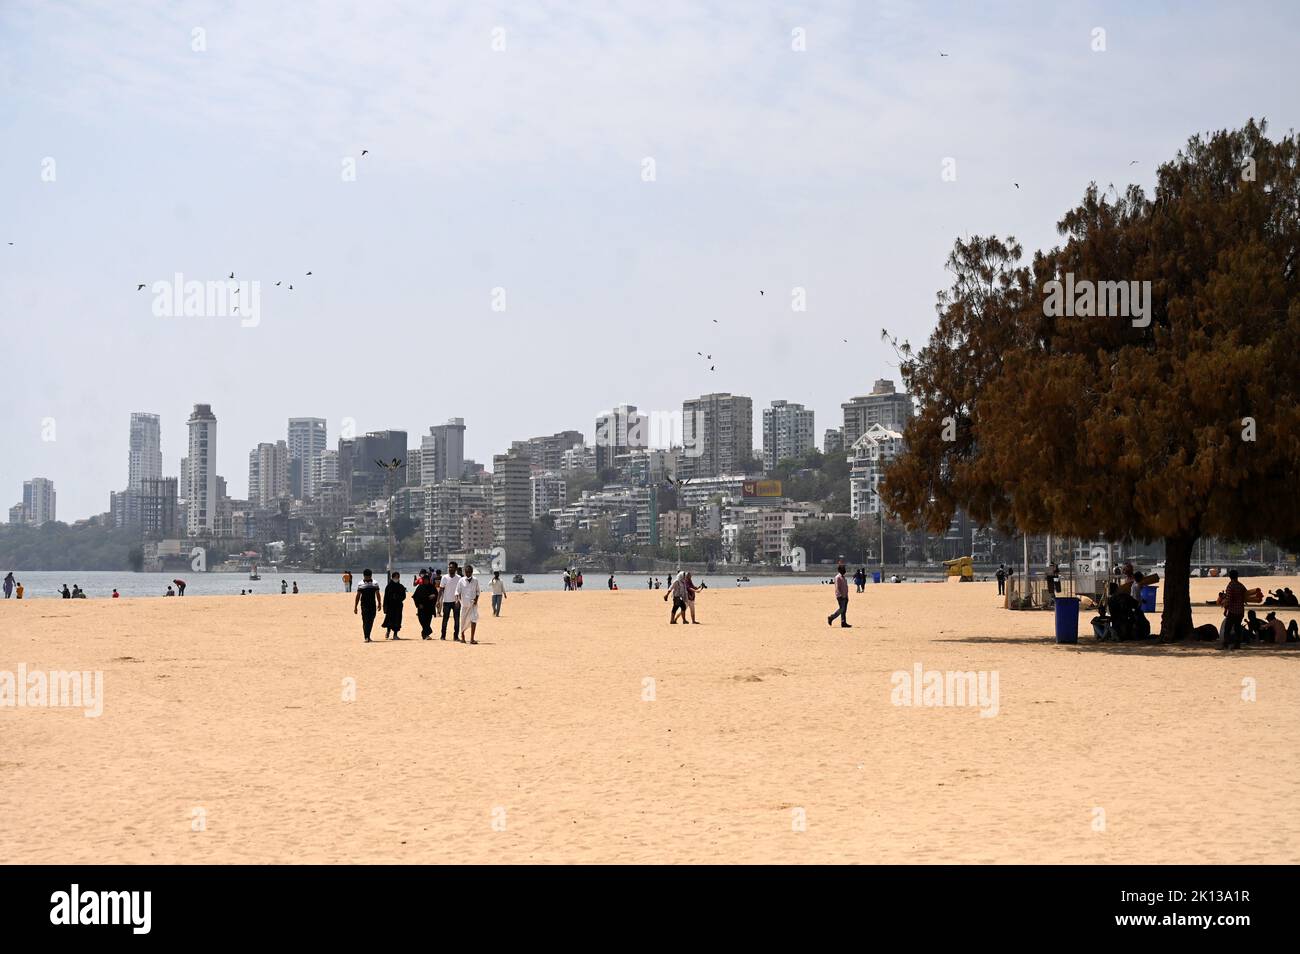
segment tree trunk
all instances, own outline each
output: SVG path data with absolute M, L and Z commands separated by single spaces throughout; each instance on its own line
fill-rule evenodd
M 1196 540 L 1195 536 L 1165 538 L 1166 556 L 1164 583 L 1164 606 L 1161 619 L 1160 638 L 1164 642 L 1181 641 L 1189 637 L 1193 629 L 1190 596 L 1190 563 Z

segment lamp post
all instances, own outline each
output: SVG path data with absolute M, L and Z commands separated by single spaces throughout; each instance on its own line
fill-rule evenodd
M 387 565 L 386 576 L 391 577 L 393 560 L 392 559 L 393 540 L 392 527 L 392 515 L 394 504 L 393 498 L 394 492 L 393 483 L 396 472 L 403 466 L 403 461 L 395 457 L 389 463 L 377 459 L 375 463 L 387 473 L 385 478 L 388 501 L 386 516 L 387 532 Z

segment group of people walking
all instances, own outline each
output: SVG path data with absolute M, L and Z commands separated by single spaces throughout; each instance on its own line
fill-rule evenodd
M 468 563 L 463 570 L 452 560 L 445 574 L 439 569 L 427 568 L 416 572 L 411 596 L 424 641 L 433 639 L 433 618 L 442 617 L 440 640 L 446 640 L 448 624 L 452 622 L 452 640 L 477 645 L 476 632 L 479 619 L 478 604 L 482 584 Z M 387 639 L 400 640 L 407 589 L 401 582 L 401 573 L 393 571 L 382 591 L 371 570 L 366 569 L 355 593 L 354 614 L 361 615 L 364 641 L 370 643 L 373 626 L 380 612 L 384 613 L 381 624 Z M 493 616 L 499 616 L 507 592 L 499 572 L 494 572 L 489 584 Z M 347 573 L 344 580 L 346 592 L 351 592 L 351 574 Z
M 672 600 L 672 610 L 669 623 L 676 624 L 679 613 L 683 624 L 698 624 L 695 615 L 696 594 L 703 586 L 697 586 L 694 582 L 690 571 L 681 571 L 677 575 L 670 584 L 668 590 L 664 595 L 664 601 Z M 689 622 L 687 618 L 688 610 L 690 615 Z

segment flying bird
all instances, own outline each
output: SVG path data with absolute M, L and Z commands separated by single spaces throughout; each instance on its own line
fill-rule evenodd
M 941 51 L 940 50 L 939 55 L 942 57 L 947 57 L 950 55 Z
M 762 290 L 760 290 L 760 296 L 762 296 L 764 295 L 764 291 Z
M 235 277 L 235 275 L 233 271 L 232 271 L 229 276 L 230 279 L 234 279 Z
M 278 280 L 275 284 L 276 287 L 279 287 L 282 283 L 279 281 Z
M 239 294 L 239 290 L 238 288 L 234 291 L 234 295 L 238 295 Z
M 711 366 L 710 370 L 711 372 L 714 371 L 716 366 Z
M 291 283 L 288 287 L 288 290 L 293 290 L 293 286 Z
M 716 319 L 712 319 L 713 323 L 718 323 L 718 320 Z
M 307 276 L 311 276 L 312 274 L 312 272 L 311 271 L 307 271 L 306 274 Z
M 1131 160 L 1129 164 L 1130 166 L 1139 162 L 1138 160 Z
M 142 290 L 146 287 L 145 284 L 142 283 L 137 285 L 137 291 Z
M 364 156 L 368 154 L 368 150 L 364 148 L 361 152 L 361 155 Z
M 706 359 L 712 360 L 711 359 L 712 355 L 706 355 Z

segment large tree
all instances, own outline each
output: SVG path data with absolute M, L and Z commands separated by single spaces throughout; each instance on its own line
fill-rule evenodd
M 1016 240 L 981 236 L 957 242 L 948 262 L 954 285 L 938 296 L 938 325 L 923 349 L 901 345 L 903 380 L 919 401 L 918 415 L 906 429 L 907 450 L 887 472 L 883 496 L 910 525 L 941 531 L 957 508 L 1001 529 L 1111 539 L 1163 539 L 1167 550 L 1161 637 L 1181 640 L 1191 630 L 1190 561 L 1197 538 L 1295 540 L 1300 534 L 1300 374 L 1300 191 L 1295 134 L 1271 142 L 1264 122 L 1251 121 L 1243 129 L 1196 137 L 1158 170 L 1153 198 L 1134 185 L 1121 194 L 1092 185 L 1057 225 L 1064 243 L 1023 265 Z M 1051 281 L 1068 281 L 1150 282 L 1149 313 L 1101 317 L 1061 315 Z M 1107 303 L 1118 304 L 1117 287 L 1111 285 Z

